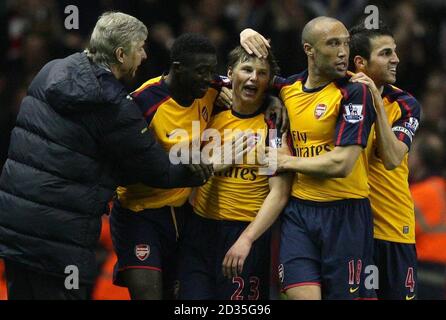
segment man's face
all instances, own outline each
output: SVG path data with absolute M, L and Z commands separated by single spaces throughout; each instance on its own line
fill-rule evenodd
M 217 62 L 217 58 L 215 54 L 198 54 L 190 58 L 191 59 L 186 63 L 182 63 L 177 74 L 180 82 L 185 91 L 186 89 L 192 98 L 197 99 L 204 97 L 216 72 Z
M 263 101 L 264 95 L 269 85 L 270 77 L 270 67 L 267 60 L 254 57 L 250 57 L 247 61 L 237 63 L 235 67 L 227 73 L 230 79 L 231 77 L 232 83 L 233 95 L 235 99 L 239 100 L 244 106 L 260 106 Z
M 375 83 L 378 87 L 387 84 L 394 84 L 396 81 L 396 72 L 399 59 L 395 51 L 396 47 L 394 39 L 390 36 L 380 36 L 370 39 L 371 49 L 370 57 L 365 66 L 365 72 Z
M 144 47 L 145 43 L 145 40 L 133 44 L 131 51 L 128 54 L 124 53 L 124 60 L 121 66 L 121 72 L 124 78 L 128 79 L 132 79 L 134 77 L 139 66 L 147 57 Z
M 339 22 L 335 23 L 330 23 L 325 26 L 327 27 L 322 28 L 321 35 L 313 47 L 314 51 L 314 63 L 319 74 L 330 80 L 340 78 L 345 76 L 348 68 L 349 50 L 349 35 L 348 31 L 342 23 Z

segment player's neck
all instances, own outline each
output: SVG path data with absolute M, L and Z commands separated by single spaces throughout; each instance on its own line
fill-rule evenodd
M 121 80 L 123 76 L 121 72 L 121 71 L 117 65 L 113 64 L 111 66 L 110 64 L 110 69 L 109 69 L 114 76 L 117 80 Z
M 380 93 L 382 95 L 384 88 L 384 83 L 380 83 L 376 81 L 374 81 L 375 85 Z
M 316 72 L 312 72 L 309 70 L 307 79 L 304 85 L 306 89 L 313 89 L 324 86 L 325 85 L 332 81 L 334 79 L 330 79 L 323 75 L 319 74 Z
M 163 78 L 169 90 L 170 95 L 176 102 L 182 106 L 186 107 L 191 105 L 195 99 L 191 97 L 189 93 L 185 92 L 184 88 L 175 78 L 171 76 L 171 72 L 165 76 Z
M 377 88 L 379 91 L 382 96 L 382 94 L 384 89 L 384 85 L 379 86 L 381 87 L 377 87 Z

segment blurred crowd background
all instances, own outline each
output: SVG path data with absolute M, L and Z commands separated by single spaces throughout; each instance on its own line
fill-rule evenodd
M 246 27 L 254 28 L 270 39 L 283 76 L 287 76 L 302 71 L 306 65 L 306 59 L 300 45 L 300 35 L 303 27 L 311 18 L 321 15 L 333 16 L 341 20 L 349 28 L 364 17 L 364 8 L 371 3 L 379 8 L 380 19 L 390 26 L 394 33 L 400 60 L 396 85 L 412 93 L 422 104 L 421 126 L 410 156 L 411 175 L 410 182 L 417 209 L 417 248 L 420 260 L 419 282 L 420 286 L 420 297 L 445 298 L 446 272 L 446 183 L 444 179 L 446 171 L 444 146 L 446 138 L 446 0 L 367 1 L 363 0 L 177 0 L 0 0 L 0 119 L 0 166 L 2 167 L 7 155 L 10 131 L 14 124 L 21 102 L 32 79 L 45 63 L 55 58 L 60 58 L 82 50 L 87 46 L 89 35 L 99 15 L 106 10 L 118 10 L 136 16 L 147 25 L 149 32 L 147 46 L 148 60 L 141 66 L 133 83 L 127 83 L 129 90 L 133 90 L 141 83 L 168 70 L 170 48 L 176 36 L 185 32 L 199 32 L 207 35 L 217 47 L 219 63 L 218 72 L 226 74 L 226 55 L 239 41 L 239 32 Z M 96 298 L 126 298 L 126 291 L 113 296 L 108 285 L 111 277 L 112 247 L 107 236 L 106 224 L 102 243 L 98 250 L 99 270 L 109 270 L 100 273 L 105 284 L 104 295 L 96 293 Z M 64 19 L 69 15 L 63 12 L 67 5 L 75 5 L 79 10 L 79 30 L 65 30 Z M 0 299 L 6 297 L 0 283 Z M 0 279 L 3 268 L 0 262 Z

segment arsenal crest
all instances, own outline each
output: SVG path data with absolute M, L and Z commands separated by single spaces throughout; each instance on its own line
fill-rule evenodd
M 140 244 L 135 246 L 135 254 L 137 258 L 141 261 L 143 261 L 147 259 L 149 257 L 150 253 L 150 246 L 146 244 Z
M 318 119 L 324 115 L 327 109 L 327 106 L 324 104 L 318 104 L 315 109 L 314 114 L 315 118 Z

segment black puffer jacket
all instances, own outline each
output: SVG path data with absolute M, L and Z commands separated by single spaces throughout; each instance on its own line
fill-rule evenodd
M 100 234 L 101 216 L 106 211 L 106 205 L 117 186 L 138 181 L 157 187 L 195 186 L 204 183 L 197 177 L 191 177 L 186 167 L 172 166 L 161 146 L 156 143 L 135 103 L 128 98 L 124 87 L 107 71 L 92 64 L 84 53 L 77 53 L 66 58 L 52 61 L 43 68 L 32 82 L 27 95 L 22 102 L 16 125 L 12 132 L 9 153 L 0 180 L 0 256 L 23 264 L 46 273 L 63 276 L 67 265 L 78 266 L 81 283 L 92 283 L 95 272 L 95 259 L 94 250 Z

